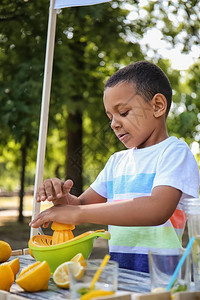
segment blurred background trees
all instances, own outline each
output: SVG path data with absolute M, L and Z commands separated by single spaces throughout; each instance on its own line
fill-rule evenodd
M 93 181 L 112 153 L 121 150 L 123 146 L 112 133 L 109 123 L 104 111 L 102 100 L 104 84 L 107 78 L 120 67 L 139 60 L 146 59 L 159 65 L 167 73 L 173 88 L 173 105 L 168 121 L 169 134 L 182 138 L 191 146 L 196 140 L 196 147 L 199 143 L 200 95 L 200 72 L 199 53 L 195 58 L 195 62 L 185 71 L 173 69 L 171 63 L 163 54 L 160 48 L 161 43 L 165 43 L 167 49 L 178 49 L 183 53 L 194 51 L 200 53 L 199 46 L 200 39 L 199 22 L 199 15 L 200 5 L 198 1 L 167 1 L 144 1 L 131 0 L 127 1 L 112 1 L 101 5 L 71 8 L 64 9 L 57 15 L 57 23 L 54 62 L 48 135 L 44 177 L 72 178 L 75 182 L 73 193 L 78 195 Z M 49 0 L 40 1 L 26 0 L 19 0 L 15 1 L 3 0 L 0 5 L 0 114 L 0 189 L 5 190 L 19 190 L 20 199 L 19 204 L 19 220 L 23 221 L 23 197 L 25 190 L 32 188 L 34 182 L 43 76 L 48 16 Z M 152 29 L 162 37 L 160 42 L 144 43 L 144 38 Z

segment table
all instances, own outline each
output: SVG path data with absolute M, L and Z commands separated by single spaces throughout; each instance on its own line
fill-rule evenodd
M 149 274 L 119 268 L 118 285 L 118 289 L 122 291 L 128 291 L 132 293 L 150 293 L 150 281 Z M 46 291 L 32 293 L 24 292 L 15 282 L 12 286 L 10 292 L 11 294 L 19 296 L 26 299 L 35 299 L 39 300 L 50 299 L 57 299 L 55 300 L 64 299 L 70 299 L 70 294 L 68 290 L 58 288 L 54 283 L 52 277 L 50 278 L 48 290 Z M 26 267 L 29 265 L 34 263 L 36 261 L 29 255 L 18 255 L 20 256 L 11 257 L 11 259 L 18 257 L 20 261 L 20 273 L 22 268 Z

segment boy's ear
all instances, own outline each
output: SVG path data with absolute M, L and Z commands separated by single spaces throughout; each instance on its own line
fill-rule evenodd
M 162 117 L 160 116 L 165 115 L 167 107 L 167 101 L 164 95 L 159 93 L 157 94 L 155 94 L 152 100 L 153 109 L 153 113 L 155 118 Z

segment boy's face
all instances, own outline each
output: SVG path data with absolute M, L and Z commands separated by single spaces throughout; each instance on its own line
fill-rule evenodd
M 153 109 L 153 104 L 150 102 L 146 102 L 142 96 L 136 94 L 133 84 L 124 82 L 121 82 L 113 87 L 107 88 L 104 93 L 104 104 L 106 112 L 108 116 L 111 121 L 111 127 L 116 135 L 123 144 L 128 148 L 142 148 L 150 146 L 158 142 L 158 125 L 157 120 L 154 116 Z

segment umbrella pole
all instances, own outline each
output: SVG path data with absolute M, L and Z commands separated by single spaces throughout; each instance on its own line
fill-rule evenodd
M 42 99 L 40 120 L 40 124 L 38 146 L 37 155 L 36 170 L 34 190 L 32 220 L 39 214 L 40 210 L 40 203 L 36 202 L 36 193 L 43 180 L 43 176 L 45 156 L 46 145 L 48 122 L 49 109 L 50 97 L 51 85 L 52 75 L 53 59 L 55 39 L 56 21 L 57 11 L 58 10 L 54 9 L 55 0 L 50 0 L 49 14 L 48 27 L 47 40 L 45 62 L 44 75 L 43 84 Z M 31 228 L 30 237 L 38 234 L 38 229 L 34 228 Z

